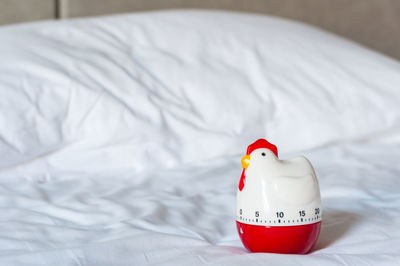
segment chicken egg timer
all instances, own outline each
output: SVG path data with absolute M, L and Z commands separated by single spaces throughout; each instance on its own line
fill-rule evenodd
M 321 201 L 319 187 L 315 172 L 310 162 L 303 156 L 287 160 L 279 160 L 277 147 L 264 139 L 260 139 L 248 146 L 246 154 L 242 160 L 243 171 L 238 186 L 236 204 L 236 222 L 238 233 L 243 244 L 250 252 L 263 252 L 297 254 L 305 254 L 309 252 L 317 241 L 321 227 Z

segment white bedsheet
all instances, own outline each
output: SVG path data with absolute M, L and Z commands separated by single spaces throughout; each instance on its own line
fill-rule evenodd
M 398 133 L 400 126 L 400 63 L 335 36 L 301 24 L 268 17 L 217 12 L 172 11 L 56 22 L 46 22 L 0 28 L 0 265 L 269 265 L 400 265 L 400 142 Z M 261 136 L 276 144 L 282 158 L 303 154 L 311 160 L 319 178 L 323 208 L 322 233 L 312 253 L 307 255 L 250 254 L 242 246 L 235 228 L 235 195 L 241 171 L 240 160 L 248 144 Z
M 314 150 L 305 154 L 313 162 L 319 178 L 323 205 L 323 218 L 321 236 L 310 255 L 249 254 L 243 247 L 236 232 L 234 210 L 235 194 L 240 173 L 239 156 L 203 162 L 190 166 L 183 166 L 173 170 L 151 172 L 137 176 L 127 171 L 92 174 L 70 174 L 58 176 L 57 180 L 30 181 L 10 175 L 7 179 L 0 180 L 0 203 L 2 208 L 0 238 L 1 244 L 0 265 L 234 265 L 398 265 L 400 258 L 400 194 L 400 166 L 397 161 L 400 156 L 400 143 L 390 144 L 364 144 L 342 145 Z

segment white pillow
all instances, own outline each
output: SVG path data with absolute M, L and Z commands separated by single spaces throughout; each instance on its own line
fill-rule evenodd
M 42 155 L 33 165 L 42 164 L 46 169 L 92 171 L 121 168 L 130 168 L 138 171 L 169 167 L 243 153 L 250 142 L 262 136 L 277 145 L 280 153 L 309 149 L 337 141 L 361 139 L 392 130 L 400 125 L 400 65 L 394 61 L 344 39 L 303 24 L 266 16 L 224 12 L 186 11 L 158 12 L 53 22 L 44 22 L 19 26 L 3 27 L 0 32 L 0 156 L 4 159 L 0 166 L 9 166 L 29 161 Z

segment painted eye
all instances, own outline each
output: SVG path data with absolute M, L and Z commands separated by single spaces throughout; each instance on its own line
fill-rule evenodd
M 264 152 L 261 153 L 262 156 L 266 156 L 266 153 Z

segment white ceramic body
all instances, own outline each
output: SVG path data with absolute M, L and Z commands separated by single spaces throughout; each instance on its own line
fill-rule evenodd
M 289 226 L 302 225 L 314 223 L 321 221 L 322 214 L 320 192 L 318 182 L 313 168 L 310 162 L 303 156 L 288 160 L 279 160 L 271 150 L 264 148 L 260 148 L 253 151 L 250 155 L 249 167 L 245 171 L 245 184 L 241 192 L 238 188 L 237 195 L 236 214 L 238 222 L 255 225 L 272 226 Z

